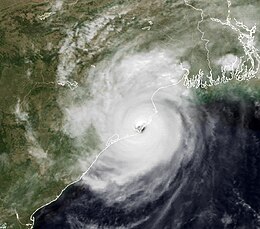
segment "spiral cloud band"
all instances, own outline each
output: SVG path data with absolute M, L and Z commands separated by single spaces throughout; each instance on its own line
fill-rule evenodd
M 92 100 L 87 100 L 78 106 L 73 106 L 66 109 L 67 117 L 67 123 L 64 130 L 72 136 L 77 137 L 83 134 L 90 125 L 94 126 L 99 136 L 105 150 L 95 155 L 97 159 L 86 174 L 82 178 L 80 184 L 89 186 L 97 195 L 101 195 L 108 205 L 116 203 L 124 204 L 124 208 L 132 208 L 156 198 L 166 191 L 182 163 L 186 163 L 191 158 L 195 142 L 195 119 L 194 115 L 195 109 L 190 101 L 192 96 L 190 89 L 185 88 L 181 82 L 185 72 L 177 57 L 168 50 L 160 49 L 136 53 L 132 55 L 126 55 L 127 51 L 121 52 L 109 61 L 105 60 L 94 67 L 86 80 L 91 83 L 90 93 L 94 96 Z M 144 177 L 152 173 L 152 182 Z M 165 167 L 169 167 L 169 175 L 164 174 Z M 135 196 L 136 200 L 131 202 L 126 200 Z

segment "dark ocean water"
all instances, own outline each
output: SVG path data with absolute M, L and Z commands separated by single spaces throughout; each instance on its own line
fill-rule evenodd
M 169 177 L 170 184 L 166 190 L 155 199 L 138 203 L 132 207 L 123 207 L 132 202 L 139 201 L 138 192 L 123 201 L 108 205 L 103 196 L 96 193 L 86 184 L 79 182 L 67 188 L 57 201 L 39 210 L 34 214 L 35 220 L 34 229 L 51 229 L 102 228 L 165 229 L 193 229 L 244 228 L 249 229 L 260 228 L 260 219 L 258 215 L 260 208 L 260 112 L 253 101 L 234 101 L 230 102 L 224 101 L 218 101 L 205 105 L 199 105 L 197 122 L 196 144 L 192 159 L 187 163 L 183 163 L 171 180 L 171 161 L 163 169 L 163 173 Z M 139 179 L 146 179 L 151 182 L 152 173 Z M 137 185 L 133 181 L 132 186 Z

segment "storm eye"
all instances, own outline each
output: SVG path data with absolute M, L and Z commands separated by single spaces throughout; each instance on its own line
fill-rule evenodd
M 142 123 L 144 124 L 136 124 L 134 130 L 138 133 L 143 133 L 145 131 L 146 127 L 146 123 Z

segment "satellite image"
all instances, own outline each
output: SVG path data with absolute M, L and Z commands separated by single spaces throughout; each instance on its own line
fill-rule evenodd
M 260 0 L 0 0 L 0 229 L 260 229 L 260 35 Z

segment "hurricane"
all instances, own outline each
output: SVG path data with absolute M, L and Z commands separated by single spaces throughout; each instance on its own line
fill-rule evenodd
M 32 216 L 33 228 L 83 228 L 126 229 L 133 228 L 152 229 L 203 228 L 260 228 L 259 205 L 259 181 L 256 168 L 250 165 L 259 163 L 260 142 L 258 104 L 253 96 L 246 100 L 240 96 L 237 89 L 258 77 L 259 57 L 256 43 L 251 39 L 256 31 L 236 20 L 232 20 L 232 12 L 243 8 L 243 4 L 235 3 L 232 7 L 230 1 L 213 1 L 207 4 L 203 1 L 136 1 L 132 3 L 117 3 L 102 10 L 88 21 L 74 25 L 68 29 L 66 39 L 62 41 L 59 59 L 61 64 L 57 69 L 57 83 L 67 88 L 65 93 L 60 93 L 59 103 L 64 115 L 62 131 L 72 138 L 81 152 L 78 165 L 83 172 L 79 179 L 67 186 L 56 199 L 36 210 Z M 92 147 L 87 147 L 90 128 L 97 144 Z M 216 90 L 220 95 L 215 97 L 208 102 L 203 96 Z M 76 60 L 79 54 L 83 56 Z

